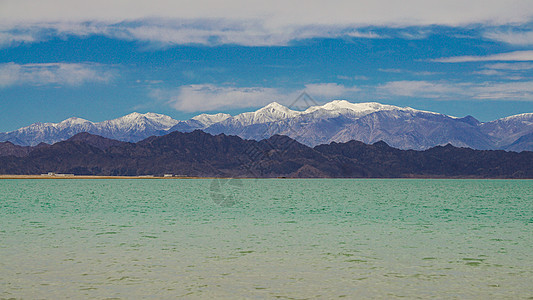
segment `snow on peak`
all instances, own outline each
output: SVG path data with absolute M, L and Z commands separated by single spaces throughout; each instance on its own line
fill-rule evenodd
M 390 105 L 386 105 L 375 102 L 352 103 L 345 100 L 335 100 L 320 106 L 313 106 L 309 108 L 304 112 L 310 113 L 321 109 L 331 111 L 338 111 L 347 110 L 352 111 L 356 113 L 373 112 L 385 110 L 396 110 L 401 108 L 394 106 Z
M 264 123 L 273 122 L 298 116 L 302 112 L 294 111 L 276 102 L 273 102 L 253 112 L 246 112 L 238 115 L 232 118 L 231 120 L 245 126 L 247 125 L 258 124 Z
M 93 126 L 94 126 L 94 123 L 84 119 L 75 117 L 71 117 L 59 123 L 52 124 L 52 126 L 56 128 L 61 130 L 66 129 L 77 127 L 80 128 L 84 128 L 81 130 L 87 130 Z
M 533 113 L 524 113 L 520 114 L 509 116 L 495 121 L 521 121 L 525 122 L 529 121 L 529 122 L 533 121 Z
M 335 100 L 320 106 L 313 106 L 307 109 L 303 114 L 312 114 L 318 117 L 335 117 L 340 115 L 344 115 L 356 118 L 359 118 L 380 111 L 391 111 L 415 113 L 420 113 L 439 114 L 432 112 L 419 110 L 408 107 L 401 107 L 373 102 L 352 103 L 345 100 Z M 456 117 L 448 116 L 454 118 Z
M 97 123 L 102 126 L 109 125 L 117 127 L 135 127 L 147 123 L 149 123 L 156 127 L 159 131 L 160 129 L 166 130 L 180 122 L 168 116 L 162 114 L 152 113 L 147 113 L 143 114 L 136 112 L 134 112 L 119 118 L 111 120 Z
M 310 107 L 302 113 L 308 115 L 312 115 L 316 117 L 336 117 L 342 115 L 348 116 L 354 118 L 359 118 L 372 113 L 379 111 L 383 111 L 400 110 L 401 108 L 394 106 L 390 105 L 386 105 L 375 102 L 352 103 L 345 100 L 335 100 L 320 106 L 314 106 Z
M 76 117 L 71 117 L 57 124 L 60 125 L 71 125 L 69 126 L 75 125 L 79 125 L 87 123 L 91 123 L 92 125 L 92 122 L 88 121 L 88 120 Z
M 289 110 L 288 108 L 283 105 L 280 104 L 276 102 L 272 102 L 260 109 L 261 110 L 271 109 L 284 110 Z
M 292 117 L 296 116 L 300 114 L 300 112 L 294 111 L 276 102 L 273 102 L 256 111 L 253 113 L 257 116 L 264 116 L 272 118 L 277 120 L 279 119 L 283 119 Z
M 206 127 L 216 123 L 221 122 L 231 117 L 231 115 L 223 113 L 219 113 L 215 114 L 201 114 L 194 117 L 192 119 L 200 122 L 201 123 Z

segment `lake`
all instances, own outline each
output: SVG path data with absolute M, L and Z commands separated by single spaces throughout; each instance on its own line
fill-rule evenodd
M 533 293 L 533 180 L 333 179 L 174 179 L 30 180 L 0 180 L 0 298 L 209 298 L 380 298 L 531 298 Z

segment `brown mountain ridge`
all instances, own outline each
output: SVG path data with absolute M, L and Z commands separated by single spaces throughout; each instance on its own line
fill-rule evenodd
M 0 143 L 0 174 L 30 175 L 50 172 L 110 176 L 162 175 L 168 173 L 190 176 L 211 177 L 253 177 L 264 178 L 287 177 L 312 178 L 316 177 L 333 178 L 405 178 L 418 177 L 441 178 L 533 178 L 533 152 L 525 151 L 518 153 L 499 150 L 474 150 L 467 148 L 458 148 L 450 145 L 434 147 L 424 151 L 394 149 L 382 141 L 369 145 L 356 141 L 308 147 L 286 136 L 275 135 L 262 141 L 246 140 L 236 136 L 213 135 L 197 130 L 189 133 L 173 132 L 163 136 L 151 137 L 136 143 L 121 142 L 86 133 L 80 133 L 67 140 L 50 145 L 45 144 L 29 147 L 16 146 L 8 142 Z

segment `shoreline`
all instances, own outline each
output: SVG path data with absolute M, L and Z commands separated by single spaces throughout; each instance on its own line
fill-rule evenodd
M 169 177 L 147 176 L 109 176 L 87 175 L 73 175 L 61 176 L 39 175 L 0 175 L 0 179 L 205 179 L 216 178 L 214 177 L 199 177 L 181 176 Z
M 21 175 L 12 175 L 0 174 L 0 180 L 5 179 L 170 179 L 168 180 L 175 179 L 456 179 L 499 180 L 532 180 L 532 178 L 492 178 L 469 176 L 455 176 L 457 177 L 449 176 L 417 176 L 393 177 L 352 177 L 348 178 L 340 177 L 333 177 L 315 178 L 311 177 L 307 178 L 291 177 L 206 177 L 184 176 L 165 177 L 159 176 L 126 176 L 78 175 Z

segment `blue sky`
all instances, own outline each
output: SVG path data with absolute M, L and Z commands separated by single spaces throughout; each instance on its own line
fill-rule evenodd
M 53 1 L 0 0 L 0 131 L 8 131 L 37 122 L 58 122 L 72 116 L 98 121 L 119 117 L 134 111 L 163 113 L 178 119 L 186 119 L 203 112 L 227 112 L 233 114 L 254 109 L 274 101 L 288 105 L 304 90 L 321 103 L 337 99 L 359 102 L 372 101 L 439 112 L 460 117 L 471 115 L 484 122 L 515 114 L 533 111 L 533 5 L 530 0 L 484 1 L 381 0 L 369 1 L 223 1 L 122 1 Z

